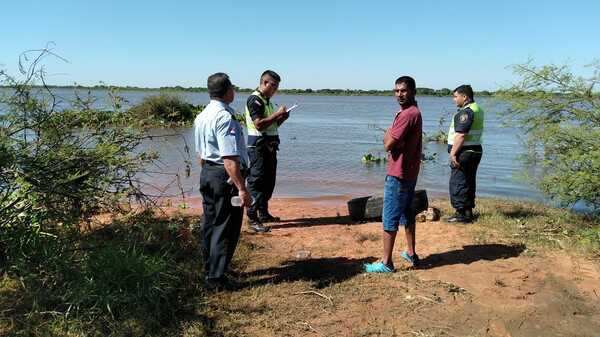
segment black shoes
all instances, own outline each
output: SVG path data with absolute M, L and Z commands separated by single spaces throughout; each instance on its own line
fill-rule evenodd
M 259 211 L 258 216 L 253 212 L 248 214 L 249 227 L 256 233 L 262 233 L 269 232 L 272 228 L 262 225 L 265 223 L 277 222 L 280 221 L 280 218 L 272 216 L 268 211 L 263 213 Z
M 463 224 L 469 223 L 472 221 L 464 215 L 460 214 L 457 213 L 452 216 L 447 218 L 446 221 L 446 222 L 451 223 L 465 223 Z
M 447 218 L 445 221 L 449 223 L 460 223 L 464 224 L 471 223 L 473 220 L 473 215 L 472 210 L 467 210 L 463 211 L 458 211 L 453 215 Z
M 234 291 L 240 289 L 239 285 L 233 282 L 229 279 L 225 277 L 215 279 L 205 279 L 204 286 L 207 292 L 212 293 L 216 293 L 226 291 Z
M 272 229 L 269 227 L 264 226 L 260 220 L 258 219 L 249 218 L 249 227 L 256 233 L 265 233 L 270 231 Z
M 272 215 L 267 212 L 268 213 L 264 214 L 261 213 L 259 217 L 259 221 L 263 223 L 274 222 L 279 222 L 281 219 Z

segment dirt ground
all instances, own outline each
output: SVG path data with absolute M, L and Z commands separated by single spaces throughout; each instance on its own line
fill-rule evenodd
M 381 254 L 381 222 L 356 224 L 347 217 L 346 198 L 317 198 L 313 199 L 277 199 L 271 203 L 272 213 L 283 218 L 268 234 L 253 234 L 245 225 L 238 254 L 246 256 L 237 262 L 236 269 L 243 286 L 242 290 L 215 295 L 209 300 L 211 307 L 220 308 L 213 318 L 219 331 L 236 331 L 235 335 L 258 336 L 592 336 L 600 336 L 600 266 L 595 262 L 557 250 L 532 249 L 492 233 L 483 238 L 476 229 L 477 225 L 451 225 L 440 222 L 417 223 L 417 250 L 422 260 L 422 268 L 409 270 L 398 255 L 405 245 L 403 236 L 398 236 L 394 261 L 398 271 L 390 275 L 368 275 L 362 272 L 363 264 L 377 260 Z

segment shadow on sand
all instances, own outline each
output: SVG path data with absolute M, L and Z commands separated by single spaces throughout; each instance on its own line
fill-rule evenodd
M 519 256 L 526 248 L 525 245 L 484 244 L 480 245 L 465 245 L 462 249 L 449 251 L 441 253 L 432 254 L 422 259 L 419 269 L 429 269 L 448 265 L 461 264 L 468 264 L 482 260 L 493 261 L 499 259 L 505 259 Z
M 291 228 L 298 228 L 318 226 L 335 225 L 347 225 L 358 224 L 354 221 L 348 216 L 333 216 L 331 217 L 300 218 L 286 220 L 282 220 L 278 223 L 274 224 L 269 224 L 274 230 L 278 229 Z
M 245 278 L 251 278 L 245 285 L 247 287 L 253 287 L 258 285 L 271 284 L 276 284 L 284 282 L 292 282 L 302 280 L 314 282 L 315 288 L 322 288 L 332 284 L 339 283 L 349 279 L 358 274 L 363 273 L 363 264 L 372 262 L 377 259 L 372 257 L 357 259 L 342 257 L 334 257 L 332 258 L 317 258 L 302 260 L 295 260 L 283 262 L 280 266 L 257 270 L 241 275 Z

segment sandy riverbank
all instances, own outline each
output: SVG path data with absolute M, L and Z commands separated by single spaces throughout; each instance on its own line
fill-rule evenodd
M 408 270 L 396 253 L 396 264 L 399 269 L 394 275 L 367 275 L 362 272 L 363 263 L 379 259 L 381 252 L 381 223 L 354 223 L 347 217 L 346 202 L 351 197 L 323 197 L 318 198 L 279 198 L 272 201 L 272 213 L 282 218 L 281 222 L 273 225 L 271 233 L 256 235 L 245 227 L 235 266 L 240 280 L 244 286 L 240 291 L 221 294 L 212 299 L 212 305 L 229 314 L 214 313 L 217 325 L 250 336 L 303 336 L 312 335 L 345 336 L 594 336 L 600 329 L 600 269 L 598 263 L 563 251 L 527 245 L 498 231 L 477 225 L 459 226 L 436 222 L 418 223 L 417 246 L 424 266 L 417 270 Z M 481 207 L 482 217 L 495 208 L 502 209 L 502 204 L 484 200 Z M 429 202 L 443 209 L 448 205 L 442 199 Z M 399 253 L 404 243 L 400 239 L 396 249 Z M 317 296 L 305 291 L 314 291 L 324 296 Z

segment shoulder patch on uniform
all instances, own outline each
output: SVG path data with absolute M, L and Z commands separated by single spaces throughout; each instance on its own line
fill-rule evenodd
M 464 112 L 462 113 L 461 113 L 459 117 L 459 121 L 462 123 L 465 123 L 468 119 L 469 118 L 468 113 Z
M 254 100 L 254 104 L 259 105 L 257 106 L 262 106 L 262 104 L 260 100 L 259 99 L 255 99 L 257 100 Z

